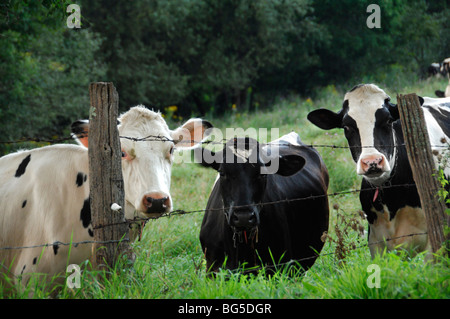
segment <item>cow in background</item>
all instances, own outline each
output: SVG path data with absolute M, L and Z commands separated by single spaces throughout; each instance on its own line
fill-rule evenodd
M 450 61 L 450 58 L 446 58 L 441 62 L 440 63 L 436 62 L 431 63 L 428 67 L 427 72 L 429 77 L 435 77 L 439 78 L 444 75 L 444 77 L 448 75 L 450 70 L 448 65 Z
M 449 82 L 447 86 L 445 91 L 436 90 L 435 92 L 436 96 L 440 97 L 441 98 L 450 97 L 450 58 L 446 58 L 440 65 L 439 71 L 443 76 L 447 75 Z
M 31 246 L 53 243 L 50 247 L 46 247 L 0 250 L 0 271 L 16 279 L 22 278 L 22 282 L 26 283 L 26 273 L 42 273 L 50 276 L 64 271 L 67 264 L 78 264 L 90 258 L 92 253 L 92 244 L 75 244 L 67 247 L 58 243 L 75 243 L 92 240 L 95 229 L 92 228 L 89 198 L 88 121 L 78 121 L 73 124 L 72 129 L 81 145 L 56 145 L 10 154 L 0 158 L 0 240 L 0 248 Z M 211 124 L 200 119 L 191 119 L 175 130 L 170 130 L 162 116 L 141 106 L 136 106 L 120 116 L 118 130 L 120 136 L 136 138 L 151 136 L 159 136 L 166 141 L 137 141 L 121 138 L 122 158 L 122 168 L 125 192 L 125 218 L 132 219 L 137 216 L 142 217 L 154 217 L 170 211 L 172 207 L 172 200 L 169 192 L 174 148 L 181 147 L 191 147 L 202 140 Z M 130 241 L 136 237 L 136 231 L 130 230 Z
M 441 66 L 440 63 L 435 62 L 433 63 L 432 63 L 428 66 L 427 71 L 429 77 L 440 77 L 440 70 Z
M 407 156 L 397 105 L 391 103 L 390 98 L 384 91 L 374 84 L 360 84 L 345 94 L 342 108 L 337 112 L 325 109 L 314 110 L 308 114 L 308 119 L 319 128 L 326 130 L 337 128 L 342 128 L 347 139 L 353 159 L 356 164 L 356 174 L 363 176 L 361 187 L 360 200 L 369 224 L 369 234 L 368 239 L 372 257 L 386 249 L 391 250 L 400 245 L 409 250 L 420 252 L 429 248 L 428 235 L 411 235 L 427 233 L 426 221 Z M 437 168 L 439 156 L 450 156 L 447 145 L 450 141 L 450 99 L 420 98 Z M 450 166 L 447 162 L 444 172 L 448 179 L 450 175 Z M 390 238 L 394 240 L 384 241 Z

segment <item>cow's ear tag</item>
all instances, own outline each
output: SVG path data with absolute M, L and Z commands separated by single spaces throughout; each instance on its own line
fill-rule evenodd
M 373 202 L 375 202 L 379 194 L 379 188 L 377 187 L 375 191 L 374 197 L 373 198 Z

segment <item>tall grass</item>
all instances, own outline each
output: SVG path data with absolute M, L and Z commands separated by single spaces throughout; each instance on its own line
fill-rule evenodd
M 345 245 L 353 246 L 343 260 L 338 258 L 336 242 L 328 241 L 314 266 L 302 276 L 288 277 L 283 269 L 274 274 L 266 275 L 239 274 L 223 270 L 213 279 L 205 275 L 205 264 L 198 237 L 203 215 L 202 211 L 190 214 L 167 217 L 148 222 L 143 232 L 142 240 L 133 244 L 137 258 L 133 264 L 122 261 L 108 273 L 89 270 L 88 264 L 82 274 L 80 289 L 70 289 L 63 285 L 56 292 L 44 289 L 37 283 L 30 284 L 29 289 L 16 292 L 8 296 L 15 298 L 81 298 L 142 298 L 157 299 L 176 298 L 212 299 L 241 298 L 288 298 L 311 299 L 334 298 L 437 298 L 446 299 L 450 297 L 448 259 L 438 263 L 425 262 L 423 254 L 410 259 L 401 252 L 389 253 L 382 257 L 372 260 L 367 245 L 366 235 L 350 229 L 346 231 Z M 318 107 L 325 107 L 337 110 L 341 106 L 343 94 L 353 85 L 341 89 L 331 86 L 322 89 L 312 99 L 291 96 L 278 100 L 273 108 L 252 113 L 229 110 L 228 115 L 218 118 L 207 118 L 217 127 L 223 129 L 230 127 L 280 128 L 280 135 L 294 131 L 298 132 L 304 143 L 320 145 L 346 145 L 346 141 L 339 130 L 321 131 L 306 120 L 306 116 L 309 111 Z M 175 209 L 194 210 L 204 209 L 217 172 L 192 163 L 176 163 L 173 168 L 171 188 Z M 330 193 L 358 188 L 360 180 L 355 174 L 354 164 L 347 149 L 318 148 L 330 172 Z M 330 197 L 331 214 L 330 223 L 330 236 L 334 236 L 335 224 L 342 228 L 347 227 L 340 221 L 355 217 L 360 207 L 358 193 Z M 442 84 L 438 80 L 417 82 L 413 85 L 404 86 L 398 93 L 416 92 L 422 95 L 429 95 Z M 370 288 L 367 282 L 371 273 L 368 269 L 373 263 L 380 268 L 380 288 Z M 0 297 L 8 298 L 5 287 L 0 287 Z M 394 100 L 398 91 L 391 91 L 387 87 L 387 91 Z M 366 221 L 362 220 L 363 227 L 367 229 Z M 343 214 L 343 219 L 336 218 L 338 214 Z

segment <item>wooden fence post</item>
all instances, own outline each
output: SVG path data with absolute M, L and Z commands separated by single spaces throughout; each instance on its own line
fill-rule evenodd
M 121 164 L 121 147 L 117 128 L 118 106 L 118 94 L 113 83 L 97 82 L 90 84 L 89 90 L 90 94 L 90 101 L 89 156 L 90 203 L 95 242 L 99 242 L 94 245 L 94 256 L 93 261 L 98 269 L 106 269 L 113 266 L 120 254 L 126 254 L 129 258 L 133 259 L 129 243 L 128 226 L 125 222 L 124 214 L 124 187 Z M 112 204 L 116 204 L 123 208 L 119 210 L 111 210 Z
M 397 95 L 397 101 L 407 153 L 420 198 L 422 208 L 426 217 L 428 238 L 430 240 L 432 252 L 435 253 L 440 249 L 445 242 L 444 229 L 446 206 L 437 196 L 440 185 L 437 179 L 435 165 L 433 159 L 428 133 L 419 99 L 416 94 Z

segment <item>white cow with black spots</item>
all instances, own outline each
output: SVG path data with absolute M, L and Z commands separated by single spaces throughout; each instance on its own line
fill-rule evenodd
M 92 244 L 75 244 L 71 247 L 57 243 L 80 242 L 93 239 L 89 198 L 88 132 L 89 124 L 85 121 L 78 121 L 73 124 L 72 129 L 80 145 L 54 145 L 41 148 L 13 153 L 0 158 L 0 278 L 4 279 L 5 275 L 16 280 L 22 277 L 22 282 L 26 282 L 28 273 L 37 272 L 52 275 L 63 272 L 68 264 L 78 264 L 90 258 L 92 253 Z M 174 147 L 192 147 L 203 139 L 209 133 L 210 123 L 199 119 L 191 119 L 175 130 L 170 130 L 162 116 L 141 106 L 137 106 L 120 116 L 118 129 L 120 136 L 140 138 L 150 136 L 160 136 L 167 141 L 137 141 L 121 138 L 122 156 L 122 165 L 125 193 L 125 217 L 131 219 L 137 215 L 143 217 L 158 216 L 172 209 L 172 201 L 169 190 Z M 49 247 L 10 249 L 3 248 L 43 245 L 47 243 L 54 244 Z

